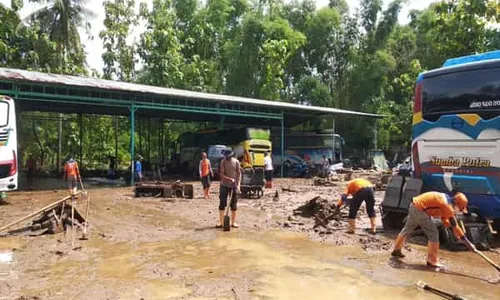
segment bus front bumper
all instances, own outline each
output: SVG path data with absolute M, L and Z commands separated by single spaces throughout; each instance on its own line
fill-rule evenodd
M 16 176 L 10 176 L 12 177 L 8 177 L 0 179 L 0 192 L 5 192 L 17 190 L 18 186 L 18 181 Z

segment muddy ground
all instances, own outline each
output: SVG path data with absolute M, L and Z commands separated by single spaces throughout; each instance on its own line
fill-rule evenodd
M 374 237 L 365 231 L 369 224 L 363 205 L 357 220 L 358 229 L 355 235 L 345 234 L 347 210 L 343 210 L 341 220 L 332 220 L 327 227 L 317 226 L 314 219 L 294 214 L 294 210 L 316 196 L 332 201 L 337 200 L 346 183 L 339 183 L 333 187 L 314 187 L 312 179 L 277 179 L 274 188 L 266 191 L 263 199 L 243 199 L 239 201 L 239 222 L 242 227 L 226 232 L 215 228 L 218 202 L 217 196 L 218 184 L 213 184 L 209 201 L 202 198 L 201 184 L 195 183 L 195 199 L 133 198 L 132 188 L 98 188 L 88 189 L 91 198 L 90 233 L 89 240 L 75 240 L 73 248 L 70 232 L 53 235 L 0 237 L 0 254 L 12 252 L 12 262 L 0 261 L 0 299 L 332 299 L 337 296 L 352 299 L 442 299 L 416 287 L 415 282 L 422 280 L 433 286 L 470 299 L 500 299 L 500 284 L 493 284 L 487 281 L 498 278 L 498 272 L 473 253 L 441 251 L 441 262 L 448 266 L 448 270 L 437 272 L 424 266 L 426 254 L 425 240 L 418 236 L 410 239 L 405 252 L 408 256 L 401 261 L 390 259 L 389 254 L 396 232 L 381 232 Z M 64 196 L 66 191 L 56 190 L 39 192 L 20 192 L 10 194 L 8 205 L 0 205 L 0 226 L 14 220 Z M 500 256 L 493 252 L 486 252 L 493 260 L 500 262 Z M 382 200 L 384 192 L 376 192 L 377 202 Z

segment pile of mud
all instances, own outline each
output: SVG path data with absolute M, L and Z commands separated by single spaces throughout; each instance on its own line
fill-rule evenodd
M 386 189 L 388 182 L 392 176 L 392 172 L 381 172 L 373 170 L 371 171 L 363 171 L 343 170 L 342 173 L 335 174 L 331 175 L 326 178 L 315 178 L 313 184 L 315 186 L 326 186 L 335 187 L 341 185 L 342 182 L 347 182 L 353 179 L 358 178 L 363 178 L 368 180 L 375 185 L 375 190 L 379 191 L 383 191 Z
M 336 203 L 327 200 L 318 196 L 312 199 L 305 204 L 301 206 L 294 210 L 294 215 L 299 215 L 303 217 L 310 218 L 314 218 L 315 222 L 314 228 L 321 226 L 327 228 L 331 221 L 335 221 L 339 222 L 341 218 L 341 213 L 339 208 L 337 208 Z

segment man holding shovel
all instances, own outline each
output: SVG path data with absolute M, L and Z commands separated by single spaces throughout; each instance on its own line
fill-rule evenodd
M 65 163 L 63 179 L 67 181 L 68 188 L 72 197 L 72 201 L 76 201 L 75 196 L 77 194 L 78 182 L 80 179 L 80 174 L 78 166 L 78 163 L 71 156 L 68 161 Z
M 475 247 L 466 237 L 464 233 L 458 224 L 454 210 L 456 210 L 467 213 L 468 198 L 462 193 L 456 191 L 453 197 L 443 193 L 430 191 L 422 194 L 416 197 L 414 197 L 409 207 L 408 217 L 404 227 L 399 234 L 397 238 L 391 255 L 395 257 L 403 258 L 404 256 L 401 251 L 402 247 L 407 236 L 419 226 L 420 226 L 425 233 L 428 239 L 428 247 L 427 265 L 431 267 L 441 268 L 445 267 L 438 263 L 439 233 L 436 227 L 432 221 L 431 217 L 441 217 L 444 227 L 451 227 L 456 238 L 464 242 L 471 251 L 477 252 Z
M 228 196 L 231 195 L 230 203 L 231 213 L 231 227 L 238 228 L 239 226 L 236 222 L 237 198 L 236 194 L 240 191 L 241 175 L 240 163 L 234 156 L 234 152 L 231 150 L 225 150 L 223 153 L 224 157 L 220 164 L 220 177 L 221 175 L 220 191 L 219 218 L 219 222 L 216 226 L 217 228 L 221 228 L 224 220 L 224 215 L 225 209 L 228 204 Z
M 349 182 L 344 193 L 341 196 L 337 204 L 337 208 L 341 209 L 340 208 L 344 203 L 348 202 L 349 206 L 349 224 L 347 233 L 351 234 L 355 234 L 356 216 L 358 211 L 362 203 L 365 202 L 366 208 L 370 221 L 371 229 L 369 233 L 376 234 L 376 216 L 374 207 L 375 201 L 374 195 L 373 184 L 369 181 L 365 179 L 361 178 L 357 178 L 350 181 Z M 352 194 L 352 200 L 348 201 L 348 196 Z

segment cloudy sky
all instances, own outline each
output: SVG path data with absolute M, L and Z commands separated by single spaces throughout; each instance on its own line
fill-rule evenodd
M 81 36 L 83 40 L 87 54 L 87 61 L 90 67 L 100 71 L 102 71 L 103 64 L 101 56 L 103 50 L 101 41 L 98 36 L 100 31 L 103 30 L 104 8 L 102 4 L 103 0 L 89 0 L 88 4 L 94 11 L 97 15 L 96 19 L 92 21 L 92 34 L 95 38 L 92 40 L 87 40 L 87 35 L 81 32 Z M 423 9 L 436 0 L 410 0 L 401 12 L 398 20 L 402 23 L 408 23 L 408 12 L 412 9 Z M 21 17 L 23 17 L 36 8 L 35 4 L 25 1 L 25 6 L 20 12 Z M 353 12 L 359 5 L 359 0 L 347 0 L 348 4 Z M 327 0 L 316 0 L 317 7 L 322 7 L 327 5 L 329 1 Z M 138 27 L 133 33 L 131 40 L 137 39 L 142 29 Z M 0 3 L 10 7 L 10 0 L 0 0 Z M 384 0 L 384 7 L 388 5 L 392 0 Z M 137 4 L 143 2 L 140 0 L 136 0 Z M 150 4 L 153 0 L 145 0 Z

